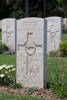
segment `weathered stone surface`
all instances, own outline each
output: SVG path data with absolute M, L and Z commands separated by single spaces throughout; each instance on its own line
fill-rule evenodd
M 67 18 L 63 18 L 64 29 L 67 30 Z
M 46 41 L 47 41 L 46 32 L 47 27 L 46 22 L 44 19 L 38 18 L 23 18 L 25 19 L 21 19 L 17 21 L 17 77 L 16 75 L 17 79 L 17 82 L 22 84 L 23 86 L 28 87 L 37 87 L 41 88 L 46 87 L 46 44 L 47 46 Z
M 47 23 L 47 53 L 48 55 L 50 51 L 54 51 L 58 50 L 59 44 L 62 37 L 62 21 L 61 17 L 48 17 L 47 19 L 46 17 Z
M 0 19 L 0 31 L 2 28 L 2 21 Z
M 15 52 L 16 48 L 16 20 L 11 18 L 6 18 L 8 19 L 3 19 L 2 22 L 2 42 L 9 47 L 9 49 L 13 52 Z

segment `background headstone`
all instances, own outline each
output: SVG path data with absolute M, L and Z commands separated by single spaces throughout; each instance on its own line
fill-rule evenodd
M 63 21 L 64 29 L 67 30 L 67 18 L 63 18 Z
M 8 49 L 9 47 L 10 51 L 15 52 L 16 50 L 16 20 L 11 18 L 7 18 L 9 19 L 3 19 L 2 22 L 2 43 L 4 43 L 7 47 L 8 45 Z
M 2 21 L 0 19 L 0 30 L 2 30 Z
M 58 50 L 60 41 L 62 38 L 62 18 L 60 17 L 48 17 L 47 19 L 46 17 L 47 23 L 47 54 L 49 54 L 49 52 Z
M 46 87 L 46 53 L 47 39 L 46 35 L 47 35 L 46 33 L 47 29 L 46 31 L 47 27 L 46 22 L 44 19 L 40 18 L 23 18 L 25 19 L 21 19 L 17 21 L 17 83 L 21 83 L 23 86 L 28 87 L 37 87 L 41 88 Z

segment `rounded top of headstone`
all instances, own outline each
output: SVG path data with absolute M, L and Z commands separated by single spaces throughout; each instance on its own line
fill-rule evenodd
M 17 23 L 25 23 L 23 24 L 27 23 L 26 24 L 30 23 L 35 24 L 35 23 L 39 23 L 40 26 L 42 24 L 43 26 L 44 22 L 45 19 L 41 18 L 33 17 L 26 17 L 28 18 L 23 18 L 18 20 Z M 46 21 L 45 20 L 45 22 L 46 22 Z
M 5 25 L 7 26 L 8 25 L 14 24 L 16 21 L 16 19 L 12 18 L 4 18 L 6 19 L 2 19 L 2 26 Z
M 17 19 L 11 18 L 4 18 L 6 19 L 2 19 L 2 21 L 15 21 Z
M 43 18 L 31 17 L 27 17 L 25 18 L 19 19 L 19 21 L 24 20 L 43 20 Z
M 62 17 L 54 16 L 50 17 L 46 17 L 45 19 L 49 20 L 56 19 L 62 19 Z

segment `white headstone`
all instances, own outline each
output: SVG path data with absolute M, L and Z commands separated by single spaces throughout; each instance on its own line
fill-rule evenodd
M 63 18 L 64 29 L 67 30 L 67 18 Z
M 2 28 L 2 21 L 0 19 L 0 31 Z
M 41 88 L 46 87 L 46 44 L 47 46 L 46 41 L 47 41 L 46 38 L 47 40 L 46 35 L 46 28 L 47 30 L 46 21 L 44 19 L 40 18 L 26 18 L 18 20 L 17 25 L 17 83 L 21 83 L 23 86 L 28 87 L 37 87 Z
M 8 19 L 3 19 L 2 22 L 2 42 L 7 46 L 8 46 L 9 49 L 13 52 L 15 52 L 16 48 L 16 20 L 11 18 L 6 18 Z
M 61 17 L 50 17 L 46 18 L 47 20 L 47 54 L 49 54 L 49 52 L 58 50 L 60 41 L 62 37 L 62 21 Z

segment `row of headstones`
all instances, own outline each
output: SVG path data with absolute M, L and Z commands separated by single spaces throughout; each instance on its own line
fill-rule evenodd
M 17 45 L 17 71 L 16 78 L 17 76 L 16 80 L 17 78 L 17 83 L 21 83 L 23 86 L 28 87 L 36 87 L 43 88 L 47 86 L 46 79 L 46 59 L 47 49 L 49 53 L 50 50 L 54 50 L 58 49 L 59 43 L 61 39 L 62 28 L 61 25 L 62 19 L 59 17 L 51 17 L 49 18 L 44 19 L 42 18 L 27 18 L 21 19 L 17 21 L 14 19 L 4 19 L 2 22 L 2 41 L 13 50 L 16 50 L 15 47 L 16 47 L 15 44 Z M 16 41 L 17 43 L 14 42 Z
M 29 22 L 31 24 L 30 29 L 30 32 L 34 32 L 34 29 L 31 28 L 32 25 L 33 27 L 33 23 L 32 20 L 33 18 L 29 18 L 19 19 L 21 20 L 11 19 L 9 18 L 7 19 L 2 20 L 2 42 L 9 47 L 9 48 L 12 52 L 16 52 L 16 47 L 17 39 L 17 35 L 18 29 L 17 31 L 18 27 L 19 27 L 20 30 L 18 34 L 18 38 L 19 36 L 23 39 L 24 37 L 23 34 L 21 34 L 24 28 L 26 30 L 23 32 L 27 32 L 27 30 L 29 30 L 26 25 L 25 23 L 23 27 L 21 26 L 19 26 L 24 20 L 27 20 L 29 25 Z M 62 19 L 59 17 L 48 17 L 50 18 L 46 18 L 47 22 L 46 28 L 47 30 L 47 55 L 50 51 L 54 51 L 58 50 L 60 39 L 61 41 L 62 31 Z M 35 24 L 36 20 L 40 22 L 38 23 L 41 23 L 40 20 L 42 18 L 34 18 L 34 24 Z M 40 27 L 39 24 L 38 27 Z M 21 41 L 25 42 L 23 40 Z M 42 20 L 44 20 L 43 18 Z M 19 25 L 18 24 L 19 22 Z M 45 30 L 45 27 L 44 28 Z M 38 39 L 39 41 L 39 38 Z

